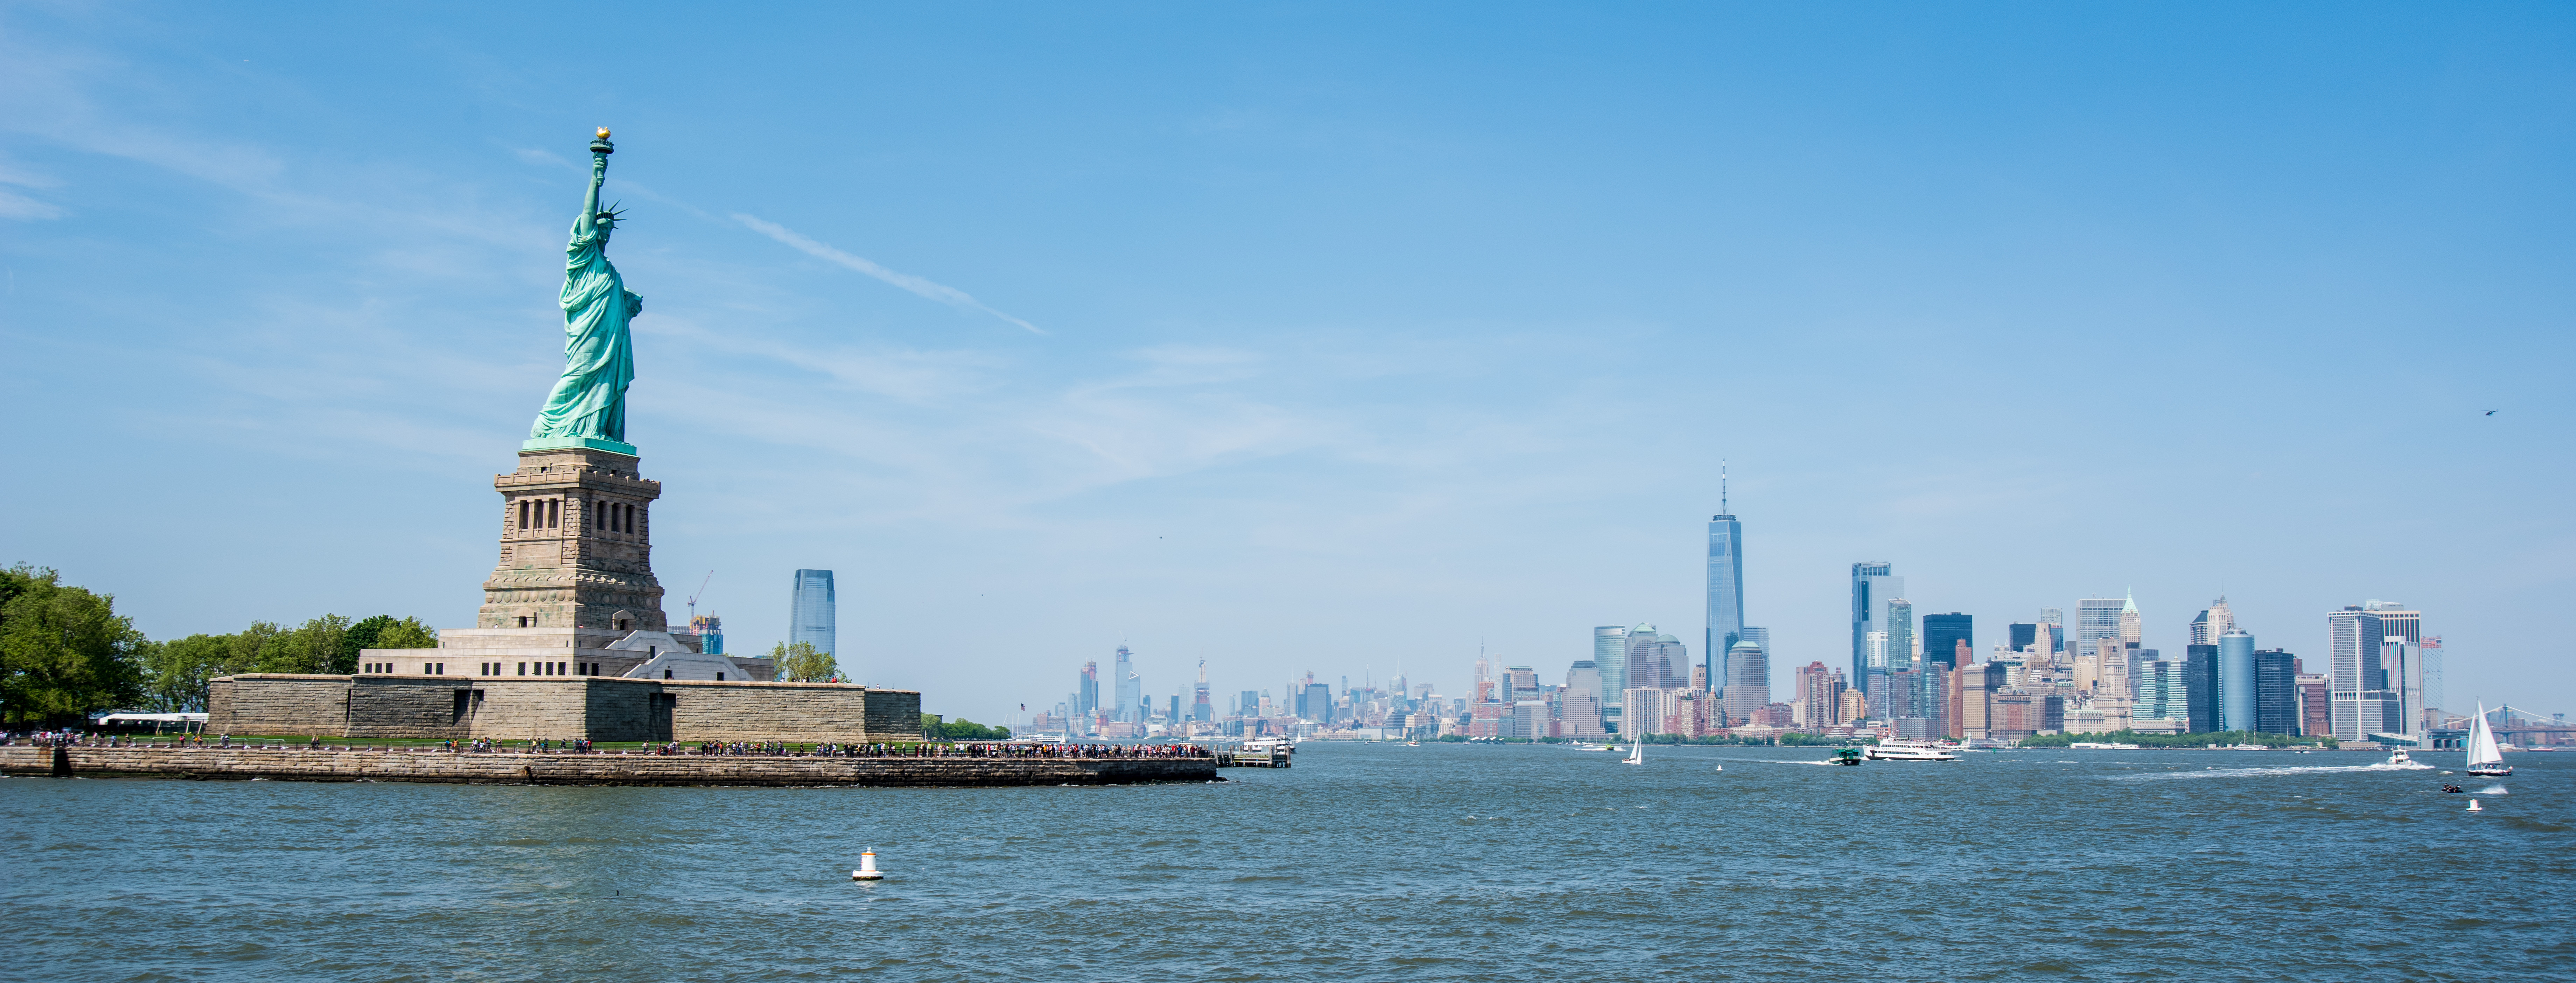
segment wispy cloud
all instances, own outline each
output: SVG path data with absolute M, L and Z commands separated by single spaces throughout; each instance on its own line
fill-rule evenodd
M 843 266 L 924 297 L 959 307 L 986 313 L 1040 335 L 1049 333 L 1028 322 L 992 308 L 964 292 L 920 277 L 889 270 L 865 258 L 850 254 L 809 238 L 777 224 L 744 213 L 733 213 L 732 218 L 746 227 L 815 257 Z

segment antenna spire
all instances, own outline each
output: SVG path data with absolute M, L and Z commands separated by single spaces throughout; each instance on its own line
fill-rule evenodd
M 1721 514 L 1732 514 L 1728 504 L 1727 485 L 1727 462 L 1722 458 L 1721 463 Z

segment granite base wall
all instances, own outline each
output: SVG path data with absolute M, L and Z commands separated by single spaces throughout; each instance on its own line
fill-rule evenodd
M 214 680 L 210 685 L 207 733 L 433 740 L 487 738 L 514 740 L 583 738 L 595 741 L 781 741 L 802 743 L 907 741 L 920 739 L 919 693 L 842 684 L 623 679 L 615 677 L 475 677 L 370 674 L 354 676 L 247 674 Z
M 660 684 L 671 698 L 670 739 L 682 741 L 857 741 L 862 739 L 805 736 L 810 735 L 905 734 L 909 740 L 920 735 L 919 693 L 786 683 L 665 681 Z
M 345 736 L 349 718 L 350 676 L 300 675 L 219 678 L 210 683 L 208 697 L 209 729 L 219 720 L 226 724 L 220 732 Z M 237 685 L 238 679 L 258 679 L 259 685 Z
M 0 774 L 28 777 L 56 776 L 57 750 L 68 765 L 69 777 L 181 778 L 230 780 L 365 781 L 485 784 L 665 786 L 758 786 L 949 787 L 1119 784 L 1218 780 L 1215 759 L 1106 759 L 822 758 L 615 754 L 463 753 L 437 751 L 210 748 L 50 748 L 23 746 L 0 747 Z

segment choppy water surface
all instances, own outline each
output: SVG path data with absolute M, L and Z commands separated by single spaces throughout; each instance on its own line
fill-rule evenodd
M 1293 771 L 1228 770 L 1226 784 L 994 790 L 631 789 L 0 779 L 0 833 L 10 931 L 0 976 L 68 980 L 265 979 L 978 980 L 1999 979 L 2568 978 L 2576 973 L 2576 754 L 2518 754 L 2505 781 L 2373 768 L 2364 753 L 2031 751 L 1972 755 L 1962 762 L 1819 767 L 1812 749 L 1650 748 L 1646 766 L 1556 747 L 1306 745 Z M 893 879 L 868 886 L 846 880 L 861 849 L 874 846 Z M 2485 813 L 2437 789 L 2446 780 L 2481 792 Z

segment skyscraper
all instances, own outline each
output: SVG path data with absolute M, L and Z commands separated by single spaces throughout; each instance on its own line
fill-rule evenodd
M 794 572 L 789 641 L 809 643 L 819 652 L 837 653 L 836 604 L 833 570 L 800 569 Z
M 2186 733 L 2189 726 L 2188 687 L 2185 662 L 2154 659 L 2143 659 L 2134 664 L 2135 702 L 2132 711 L 2132 728 L 2142 733 Z
M 1623 674 L 1630 688 L 1681 688 L 1686 686 L 1689 674 L 1686 647 L 1674 636 L 1659 633 L 1651 623 L 1641 623 L 1626 634 L 1627 655 Z
M 2184 665 L 2187 733 L 2213 733 L 2220 729 L 2217 725 L 2219 698 L 2219 646 L 2212 644 L 2186 645 Z
M 2231 610 L 2223 596 L 2212 602 L 2210 606 L 2198 613 L 2190 624 L 2188 644 L 2218 644 L 2218 639 L 2235 628 Z
M 1600 673 L 1605 720 L 1615 724 L 1620 714 L 1620 703 L 1626 685 L 1627 645 L 1626 641 L 1627 629 L 1623 626 L 1612 625 L 1595 627 L 1593 659 Z
M 1841 723 L 1839 714 L 1841 693 L 1844 687 L 1839 670 L 1828 669 L 1821 661 L 1814 661 L 1796 672 L 1796 695 L 1793 707 L 1798 715 L 1796 723 L 1806 728 L 1822 728 L 1835 726 Z
M 2091 655 L 2097 652 L 2099 642 L 2105 639 L 2120 642 L 2120 614 L 2126 602 L 2120 598 L 2084 598 L 2077 601 L 2076 620 L 2066 640 L 2066 651 L 2077 656 Z
M 2038 617 L 2038 625 L 2047 626 L 2054 630 L 2055 646 L 2047 653 L 2052 655 L 2067 652 L 2066 644 L 2068 640 L 2062 608 L 2041 608 Z
M 1129 648 L 1122 644 L 1116 649 L 1113 670 L 1114 699 L 1113 720 L 1135 724 L 1143 721 L 1141 679 L 1134 669 Z
M 2384 729 L 2387 698 L 2387 674 L 2379 661 L 2386 636 L 2379 616 L 2356 605 L 2328 614 L 2330 726 L 2334 737 L 2342 741 L 2361 741 L 2371 731 Z
M 2037 636 L 2037 623 L 2008 623 L 2007 628 L 2008 634 L 2007 647 L 2010 651 L 2017 652 L 2023 651 L 2033 645 Z
M 2251 634 L 2235 628 L 2230 618 L 2228 630 L 2215 637 L 2218 650 L 2218 677 L 2217 730 L 2222 731 L 2258 731 L 2261 714 L 2259 709 L 2260 695 L 2254 651 L 2255 640 Z
M 2423 668 L 2423 711 L 2424 727 L 2428 729 L 2440 727 L 2447 718 L 2444 710 L 2445 704 L 2444 664 L 2445 656 L 2441 636 L 2426 636 L 2421 640 L 2420 651 Z
M 1761 646 L 1749 640 L 1736 642 L 1727 662 L 1731 670 L 1739 673 L 1739 679 L 1730 682 L 1723 692 L 1723 711 L 1730 721 L 1747 720 L 1770 703 L 1768 655 Z
M 2408 609 L 2396 602 L 2369 600 L 2363 608 L 2379 616 L 2383 633 L 2382 667 L 2389 675 L 2387 687 L 2395 719 L 2385 728 L 2388 732 L 2420 736 L 2426 728 L 2427 685 L 2426 664 L 2423 654 L 2420 611 Z
M 1561 716 L 1565 725 L 1565 736 L 1577 738 L 1597 738 L 1605 736 L 1601 718 L 1601 675 L 1594 660 L 1577 660 L 1570 664 L 1561 705 Z
M 2142 618 L 2134 602 L 2134 592 L 2132 589 L 2123 602 L 2123 606 L 2117 618 L 2118 637 L 2124 645 L 2135 646 L 2142 644 Z
M 1722 468 L 1721 485 L 1721 514 L 1712 516 L 1708 529 L 1706 625 L 1702 649 L 1710 685 L 1722 688 L 1732 683 L 1727 661 L 1735 643 L 1743 640 L 1741 633 L 1744 622 L 1742 581 L 1741 528 L 1735 517 L 1727 512 Z
M 1767 628 L 1756 626 L 1745 626 L 1740 629 L 1739 643 L 1749 643 L 1763 654 L 1763 658 L 1750 665 L 1738 665 L 1730 658 L 1727 667 L 1733 678 L 1714 681 L 1724 690 L 1731 690 L 1736 686 L 1758 687 L 1765 695 L 1766 704 L 1770 687 L 1770 649 Z
M 1072 697 L 1073 715 L 1078 721 L 1073 733 L 1088 733 L 1097 716 L 1100 705 L 1100 694 L 1097 661 L 1085 661 L 1078 677 L 1076 690 Z
M 1958 644 L 1965 641 L 1971 654 L 1975 651 L 1973 625 L 1973 616 L 1954 612 L 1946 614 L 1927 614 L 1922 617 L 1923 652 L 1929 661 L 1952 667 L 1960 664 L 1956 654 Z
M 2265 733 L 2293 735 L 2300 733 L 2298 709 L 2299 699 L 2296 659 L 2290 654 L 2279 649 L 2253 653 L 2255 693 L 2254 722 L 2250 729 Z M 2225 645 L 2222 640 L 2222 660 Z
M 1509 666 L 1504 669 L 1501 701 L 1507 703 L 1517 703 L 1521 701 L 1539 699 L 1540 689 L 1534 669 L 1528 666 Z
M 1855 562 L 1851 569 L 1852 670 L 1848 685 L 1865 693 L 1871 691 L 1868 681 L 1873 672 L 1871 664 L 1871 634 L 1887 632 L 1886 602 L 1904 596 L 1903 578 L 1891 575 L 1892 564 L 1885 562 Z M 1883 661 L 1876 672 L 1883 674 L 1887 669 Z M 1888 657 L 1882 652 L 1880 659 Z
M 1888 599 L 1888 622 L 1886 629 L 1888 636 L 1888 672 L 1900 673 L 1914 667 L 1914 653 L 1918 652 L 1914 640 L 1914 602 L 1903 599 Z
M 1198 665 L 1198 673 L 1193 692 L 1194 698 L 1191 714 L 1191 719 L 1202 722 L 1209 722 L 1214 720 L 1214 712 L 1211 700 L 1211 689 L 1207 676 L 1206 663 L 1203 658 Z

